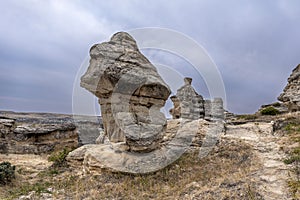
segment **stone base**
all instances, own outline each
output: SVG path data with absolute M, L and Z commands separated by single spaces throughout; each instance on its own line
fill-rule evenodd
M 124 142 L 107 144 L 85 145 L 75 150 L 68 155 L 67 160 L 72 167 L 77 168 L 83 166 L 83 173 L 101 174 L 103 170 L 105 171 L 120 172 L 134 174 L 142 174 L 154 172 L 164 168 L 175 161 L 187 150 L 194 147 L 195 142 L 198 143 L 199 138 L 204 141 L 205 132 L 210 130 L 213 124 L 201 119 L 200 120 L 188 121 L 180 119 L 176 120 L 172 120 L 168 128 L 166 136 L 160 147 L 153 151 L 147 153 L 135 152 L 129 151 L 129 147 Z

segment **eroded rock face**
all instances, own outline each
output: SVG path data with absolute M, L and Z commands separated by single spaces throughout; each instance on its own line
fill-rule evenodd
M 31 122 L 22 122 L 18 119 L 12 119 L 0 116 L 0 153 L 32 154 L 33 153 L 38 154 L 51 152 L 55 150 L 60 150 L 66 148 L 74 148 L 78 147 L 78 136 L 75 125 L 71 123 L 52 124 L 42 123 L 37 123 L 40 121 L 34 120 Z
M 186 77 L 184 80 L 185 85 L 178 89 L 177 92 L 176 96 L 172 96 L 171 99 L 173 102 L 174 108 L 170 110 L 171 115 L 172 113 L 173 119 L 175 119 L 182 118 L 194 120 L 202 118 L 204 118 L 204 101 L 202 96 L 197 93 L 194 89 L 191 84 L 193 79 Z
M 215 98 L 212 100 L 205 100 L 204 106 L 205 110 L 205 119 L 210 120 L 220 119 L 224 119 L 225 111 L 223 107 L 223 100 L 220 98 Z
M 170 94 L 170 89 L 160 76 L 155 68 L 144 55 L 142 55 L 138 49 L 136 42 L 128 33 L 120 32 L 113 35 L 110 41 L 95 45 L 90 50 L 90 64 L 88 70 L 81 78 L 81 86 L 89 91 L 98 97 L 101 108 L 101 113 L 103 120 L 104 134 L 112 142 L 126 142 L 132 151 L 150 151 L 156 148 L 162 139 L 164 131 L 166 127 L 166 117 L 160 112 L 160 108 L 164 106 L 165 102 Z
M 288 83 L 283 92 L 278 98 L 279 101 L 281 101 L 288 107 L 289 111 L 300 111 L 300 63 L 293 71 L 289 78 L 288 79 Z
M 180 118 L 192 120 L 202 119 L 211 120 L 215 120 L 224 119 L 224 115 L 223 100 L 220 98 L 216 98 L 212 100 L 204 100 L 202 96 L 198 94 L 192 86 L 192 78 L 184 78 L 185 85 L 178 89 L 176 95 L 171 97 L 172 102 L 174 107 L 170 111 L 171 116 L 172 114 L 173 119 L 178 119 Z

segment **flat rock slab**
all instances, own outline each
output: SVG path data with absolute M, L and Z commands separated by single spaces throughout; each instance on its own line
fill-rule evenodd
M 182 121 L 176 134 L 171 140 L 157 149 L 148 153 L 132 152 L 128 151 L 125 143 L 94 145 L 85 145 L 75 150 L 68 155 L 67 160 L 70 164 L 72 166 L 77 168 L 83 164 L 84 173 L 101 174 L 103 169 L 115 172 L 121 172 L 135 174 L 141 174 L 154 172 L 162 169 L 178 159 L 187 149 L 189 149 L 195 137 L 202 129 L 203 125 L 210 126 L 205 120 L 195 120 L 193 121 Z

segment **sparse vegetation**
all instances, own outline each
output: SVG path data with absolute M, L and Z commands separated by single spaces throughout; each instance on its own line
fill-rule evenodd
M 261 110 L 260 113 L 263 115 L 276 115 L 280 113 L 280 111 L 272 106 L 268 106 L 270 107 L 267 107 Z
M 37 194 L 35 195 L 39 195 L 43 193 L 51 193 L 48 189 L 49 186 L 51 186 L 51 183 L 40 180 L 41 181 L 33 184 L 31 184 L 27 182 L 24 183 L 19 187 L 14 190 L 10 190 L 9 192 L 10 196 L 6 199 L 14 199 L 22 195 L 28 195 L 28 193 L 33 192 Z
M 258 163 L 253 163 L 252 160 L 255 159 L 250 146 L 242 142 L 235 142 L 225 141 L 206 158 L 199 160 L 197 150 L 196 152 L 184 154 L 181 158 L 166 168 L 154 173 L 145 175 L 134 175 L 119 173 L 104 172 L 99 175 L 89 175 L 81 176 L 76 172 L 70 170 L 67 166 L 63 165 L 64 173 L 57 173 L 50 168 L 38 174 L 33 184 L 26 181 L 18 180 L 16 184 L 21 184 L 6 191 L 6 196 L 0 196 L 0 198 L 5 198 L 12 199 L 21 195 L 27 195 L 30 191 L 34 191 L 37 199 L 41 193 L 52 193 L 53 198 L 60 199 L 70 198 L 83 199 L 87 197 L 94 199 L 183 199 L 192 196 L 197 199 L 260 199 L 260 195 L 257 193 L 255 183 L 249 178 L 249 174 L 260 167 Z M 56 158 L 62 156 L 53 156 Z
M 292 151 L 291 152 L 289 156 L 290 157 L 284 160 L 285 164 L 291 164 L 295 162 L 300 162 L 300 148 L 298 147 Z M 298 165 L 298 163 L 295 164 Z
M 287 134 L 289 141 L 290 144 L 293 144 L 294 148 L 289 151 L 288 156 L 284 161 L 285 164 L 289 164 L 292 165 L 292 172 L 295 176 L 289 180 L 288 185 L 292 194 L 294 199 L 299 199 L 300 197 L 300 119 L 298 118 L 292 117 L 285 120 L 288 122 L 287 124 L 283 129 Z
M 4 162 L 0 163 L 0 184 L 7 184 L 11 182 L 15 177 L 15 166 L 11 165 L 11 163 L 9 162 Z
M 300 195 L 299 193 L 300 191 L 299 192 L 300 185 L 300 181 L 298 180 L 290 180 L 288 183 L 288 185 L 292 194 L 293 194 L 293 198 L 295 199 L 299 199 Z
M 64 148 L 62 151 L 54 152 L 49 156 L 48 161 L 54 162 L 53 163 L 52 167 L 53 166 L 55 168 L 60 167 L 64 167 L 62 166 L 66 165 L 66 158 L 68 154 L 68 153 L 72 151 L 72 149 L 68 148 Z

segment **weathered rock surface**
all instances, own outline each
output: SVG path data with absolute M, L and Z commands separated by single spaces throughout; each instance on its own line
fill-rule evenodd
M 76 127 L 72 124 L 23 124 L 17 125 L 14 119 L 0 119 L 0 153 L 17 153 L 21 154 L 34 153 L 45 153 L 50 152 L 54 150 L 62 149 L 65 147 L 71 147 L 73 148 L 78 146 L 78 135 L 76 131 Z
M 219 140 L 220 135 L 224 134 L 225 131 L 223 123 L 219 123 L 215 121 L 214 122 L 205 120 L 203 119 L 200 119 L 196 120 L 192 120 L 198 122 L 196 131 L 194 134 L 192 141 L 189 145 L 189 150 L 196 148 L 204 147 L 204 145 L 211 146 L 215 146 L 215 145 Z M 171 141 L 178 133 L 183 125 L 182 123 L 182 119 L 170 119 L 172 120 L 168 120 L 166 133 L 163 140 L 162 144 L 165 144 Z M 208 141 L 213 139 L 215 143 L 212 143 Z M 190 125 L 186 125 L 184 126 L 188 126 Z M 218 130 L 215 129 L 218 128 Z M 193 130 L 195 129 L 190 129 Z
M 212 100 L 204 100 L 202 96 L 198 94 L 192 86 L 192 79 L 188 77 L 184 78 L 185 85 L 181 87 L 181 88 L 177 90 L 177 94 L 171 97 L 174 108 L 170 109 L 170 113 L 174 119 L 182 118 L 186 119 L 195 120 L 203 118 L 207 120 L 217 120 L 224 119 L 224 115 L 225 111 L 223 108 L 223 100 L 220 98 L 216 98 Z
M 215 98 L 212 100 L 205 100 L 204 104 L 205 112 L 205 119 L 210 120 L 220 120 L 224 119 L 225 111 L 223 107 L 223 100 L 220 98 Z
M 283 92 L 278 98 L 278 100 L 283 102 L 288 108 L 289 111 L 300 111 L 300 63 L 293 71 L 289 78 L 288 79 L 288 83 Z
M 59 120 L 49 119 L 43 117 L 42 120 L 32 116 L 36 114 L 31 115 L 27 114 L 7 113 L 1 112 L 0 119 L 0 153 L 7 153 L 28 154 L 33 153 L 37 154 L 50 152 L 54 150 L 59 150 L 68 147 L 73 148 L 78 147 L 78 134 L 75 125 L 72 123 L 67 122 L 63 122 Z M 15 119 L 7 117 L 8 116 L 15 117 Z
M 85 145 L 69 153 L 67 159 L 72 167 L 77 168 L 82 165 L 85 173 L 99 174 L 103 173 L 103 169 L 118 172 L 118 171 L 136 174 L 153 172 L 162 169 L 176 160 L 186 151 L 194 147 L 200 147 L 205 140 L 205 136 L 207 142 L 213 139 L 215 143 L 218 139 L 218 136 L 225 132 L 214 133 L 211 135 L 207 134 L 215 124 L 215 122 L 209 122 L 202 119 L 190 121 L 186 121 L 183 119 L 177 119 L 168 121 L 168 126 L 167 133 L 160 147 L 151 152 L 144 153 L 136 152 L 128 152 L 129 146 L 123 142 L 101 145 Z
M 163 133 L 166 127 L 166 117 L 160 112 L 160 108 L 164 106 L 165 102 L 170 94 L 170 90 L 166 83 L 162 80 L 154 66 L 150 63 L 148 59 L 139 52 L 136 42 L 130 35 L 124 32 L 120 32 L 113 35 L 110 41 L 95 45 L 90 50 L 90 64 L 88 70 L 81 78 L 81 86 L 89 91 L 98 97 L 101 108 L 101 113 L 103 120 L 104 134 L 112 142 L 126 142 L 132 151 L 150 151 L 156 149 L 163 137 Z
M 76 126 L 76 131 L 78 135 L 78 145 L 90 144 L 94 144 L 96 140 L 99 135 L 99 132 L 103 129 L 102 120 L 101 116 L 95 116 L 73 115 L 64 114 L 48 113 L 20 113 L 9 111 L 0 111 L 0 115 L 1 119 L 6 119 L 15 121 L 15 127 L 20 126 L 24 126 L 24 129 L 32 128 L 36 131 L 43 129 L 47 129 L 53 127 L 57 127 L 63 125 L 70 128 L 73 126 Z M 1 130 L 4 131 L 4 129 Z
M 170 110 L 171 115 L 172 113 L 173 119 L 181 118 L 195 120 L 199 119 L 204 117 L 204 101 L 202 96 L 197 93 L 194 89 L 191 84 L 193 79 L 186 77 L 184 80 L 185 85 L 178 89 L 177 92 L 176 96 L 172 96 L 171 98 L 172 102 L 173 100 L 174 108 Z

